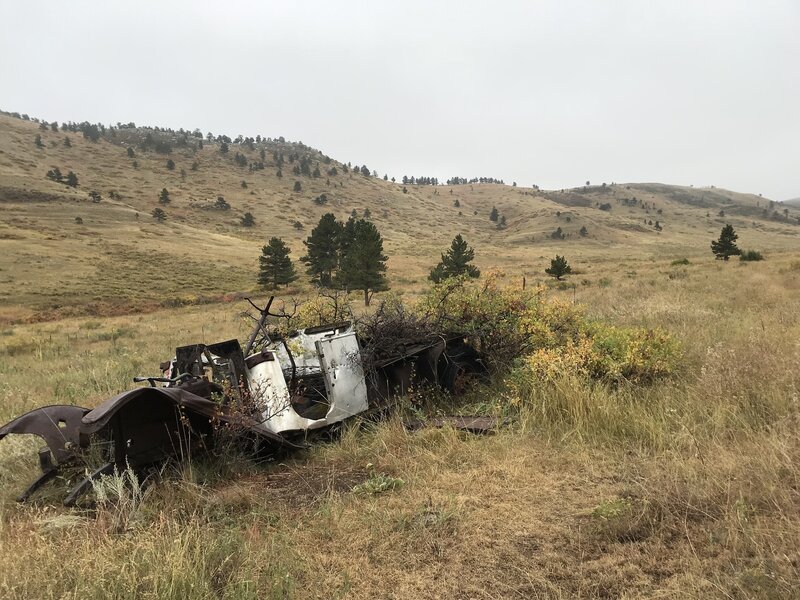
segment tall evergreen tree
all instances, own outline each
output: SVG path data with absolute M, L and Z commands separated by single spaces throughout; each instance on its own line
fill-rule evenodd
M 166 188 L 162 188 L 161 193 L 160 191 L 158 202 L 164 205 L 165 205 L 169 203 L 171 201 L 168 190 Z
M 490 221 L 497 222 L 498 221 L 499 215 L 498 211 L 495 206 L 493 207 L 490 213 L 489 217 Z
M 738 237 L 733 228 L 730 224 L 726 224 L 721 231 L 719 239 L 711 242 L 711 249 L 717 259 L 728 260 L 730 255 L 740 255 L 741 251 L 735 243 Z
M 373 292 L 389 289 L 385 276 L 387 256 L 383 255 L 383 242 L 382 237 L 373 223 L 364 219 L 360 219 L 353 224 L 353 238 L 342 258 L 337 280 L 346 290 L 364 290 L 365 306 L 369 306 L 371 296 Z
M 333 275 L 338 265 L 339 259 L 340 238 L 342 231 L 342 226 L 332 213 L 327 213 L 321 217 L 318 224 L 304 243 L 307 249 L 305 255 L 300 259 L 307 267 L 307 273 L 312 277 L 312 282 L 324 287 L 332 286 Z
M 475 278 L 479 277 L 480 273 L 479 269 L 470 263 L 474 258 L 474 249 L 469 246 L 459 233 L 453 240 L 450 248 L 446 253 L 441 255 L 441 261 L 430 272 L 429 279 L 436 283 L 448 278 L 465 274 L 471 278 Z
M 357 217 L 353 217 L 351 213 L 351 216 L 346 223 L 343 224 L 339 237 L 339 266 L 341 267 L 342 262 L 355 238 L 355 226 L 357 221 Z
M 289 256 L 290 250 L 282 239 L 273 236 L 266 245 L 262 247 L 262 254 L 259 258 L 260 267 L 258 279 L 258 283 L 264 286 L 274 290 L 280 285 L 287 285 L 297 279 L 295 268 Z

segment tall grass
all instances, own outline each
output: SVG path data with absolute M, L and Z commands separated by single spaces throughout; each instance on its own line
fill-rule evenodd
M 91 512 L 66 511 L 53 505 L 54 496 L 44 495 L 38 504 L 16 505 L 12 497 L 35 473 L 35 442 L 4 440 L 0 446 L 0 597 L 131 598 L 542 597 L 792 598 L 800 587 L 800 417 L 798 413 L 800 348 L 800 272 L 776 257 L 758 270 L 711 263 L 693 264 L 686 278 L 675 280 L 655 268 L 650 274 L 615 278 L 613 287 L 585 286 L 580 293 L 591 317 L 622 326 L 661 326 L 679 339 L 684 353 L 673 377 L 642 383 L 593 381 L 571 374 L 541 382 L 518 370 L 513 376 L 472 392 L 460 408 L 515 416 L 513 424 L 491 436 L 476 437 L 446 428 L 409 433 L 398 416 L 381 423 L 350 423 L 339 437 L 274 463 L 258 466 L 230 455 L 194 465 L 190 471 L 143 483 L 123 473 L 99 483 L 101 503 Z M 198 339 L 194 328 L 175 324 L 203 319 L 200 338 L 208 341 L 242 334 L 234 310 L 217 312 L 187 308 L 139 317 L 101 319 L 99 327 L 76 320 L 16 327 L 3 341 L 48 340 L 5 355 L 0 365 L 0 410 L 8 417 L 53 399 L 90 405 L 127 385 L 129 375 L 150 371 L 178 345 Z M 127 329 L 135 333 L 114 337 L 100 334 Z M 381 493 L 356 493 L 353 489 L 378 489 Z

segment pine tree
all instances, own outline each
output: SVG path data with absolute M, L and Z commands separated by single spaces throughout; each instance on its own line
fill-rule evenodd
M 255 225 L 255 219 L 251 212 L 246 212 L 240 217 L 240 222 L 243 227 L 251 227 Z
M 66 178 L 65 182 L 67 186 L 72 187 L 77 187 L 78 185 L 78 179 L 76 175 L 73 171 L 69 171 Z
M 169 170 L 174 170 L 175 168 L 175 164 L 173 160 L 172 159 L 168 159 L 166 163 L 166 168 Z
M 325 287 L 332 286 L 333 275 L 338 265 L 339 259 L 340 239 L 343 228 L 332 213 L 328 213 L 322 216 L 317 226 L 312 230 L 310 235 L 304 243 L 306 247 L 306 254 L 300 259 L 307 267 L 306 271 L 311 277 L 313 283 Z
M 135 152 L 133 148 L 132 147 L 128 147 L 127 150 L 127 156 L 130 158 L 135 158 Z
M 152 211 L 152 213 L 151 214 L 153 218 L 160 222 L 162 222 L 166 219 L 167 215 L 166 214 L 161 208 L 157 207 Z
M 60 183 L 63 181 L 63 175 L 58 167 L 54 167 L 46 173 L 47 178 Z
M 474 258 L 474 249 L 469 246 L 459 233 L 453 240 L 450 248 L 446 253 L 441 255 L 441 261 L 430 272 L 429 279 L 435 283 L 438 283 L 447 278 L 466 274 L 469 278 L 475 278 L 479 277 L 480 273 L 479 269 L 473 265 L 469 264 Z
M 588 231 L 586 227 L 584 226 L 582 226 L 579 232 L 579 234 L 583 237 L 589 236 L 588 235 Z
M 39 148 L 43 148 L 44 146 L 42 139 L 40 134 L 36 134 L 35 139 L 35 145 Z
M 159 195 L 159 199 L 158 200 L 160 204 L 166 205 L 171 201 L 168 190 L 166 188 L 162 188 L 162 189 Z
M 489 217 L 490 221 L 495 222 L 499 221 L 498 220 L 499 216 L 498 210 L 494 207 L 493 207 Z
M 347 290 L 364 290 L 365 306 L 369 306 L 372 293 L 388 289 L 385 276 L 387 256 L 383 255 L 383 240 L 375 225 L 369 221 L 362 219 L 354 222 L 353 229 L 354 236 L 346 252 L 342 257 L 340 270 L 336 280 Z
M 730 224 L 726 224 L 721 231 L 719 239 L 711 242 L 711 249 L 717 259 L 728 260 L 731 255 L 740 255 L 741 251 L 735 243 L 738 237 L 733 228 Z
M 64 137 L 63 145 L 68 148 L 72 146 L 70 138 L 67 136 Z
M 342 225 L 339 237 L 339 249 L 338 264 L 340 268 L 343 260 L 352 244 L 355 238 L 355 226 L 358 218 L 351 215 L 347 222 Z
M 302 190 L 302 186 L 300 181 L 295 181 L 293 189 L 294 192 L 301 192 Z
M 557 280 L 561 280 L 563 276 L 567 275 L 571 273 L 571 268 L 568 264 L 564 256 L 555 255 L 557 256 L 551 260 L 551 266 L 545 270 L 545 273 L 556 278 Z
M 259 258 L 260 267 L 258 279 L 258 283 L 263 286 L 274 290 L 280 285 L 287 285 L 297 279 L 295 268 L 289 256 L 290 250 L 282 239 L 273 236 L 266 245 L 262 247 L 262 254 Z

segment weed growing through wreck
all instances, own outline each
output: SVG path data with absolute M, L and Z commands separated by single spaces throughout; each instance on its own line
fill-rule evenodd
M 140 509 L 145 497 L 145 489 L 137 474 L 128 464 L 125 469 L 120 472 L 115 468 L 112 474 L 102 476 L 92 481 L 92 486 L 96 503 L 99 508 L 97 515 L 98 521 L 109 519 L 108 528 L 112 531 L 120 533 L 130 530 L 140 516 Z

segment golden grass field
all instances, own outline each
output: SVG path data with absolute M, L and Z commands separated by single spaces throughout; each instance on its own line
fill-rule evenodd
M 412 298 L 427 286 L 426 273 L 458 231 L 474 246 L 480 268 L 501 267 L 508 287 L 545 280 L 542 270 L 554 253 L 566 254 L 576 271 L 565 286 L 548 286 L 547 296 L 581 304 L 589 317 L 618 326 L 663 327 L 682 344 L 677 374 L 650 384 L 611 386 L 570 377 L 516 388 L 514 421 L 494 435 L 479 438 L 446 429 L 406 433 L 397 416 L 380 424 L 353 425 L 339 438 L 260 466 L 234 455 L 188 464 L 143 490 L 135 485 L 118 491 L 119 500 L 91 511 L 63 510 L 58 502 L 62 481 L 25 506 L 13 498 L 36 475 L 35 441 L 7 439 L 0 443 L 0 597 L 17 598 L 800 598 L 800 376 L 800 227 L 760 215 L 766 199 L 713 189 L 615 185 L 585 192 L 592 200 L 612 203 L 612 211 L 561 205 L 556 194 L 496 185 L 454 186 L 461 208 L 454 208 L 448 186 L 428 189 L 342 175 L 331 205 L 339 217 L 368 207 L 386 240 L 392 289 Z M 91 406 L 129 386 L 133 375 L 154 373 L 177 345 L 246 336 L 242 302 L 217 300 L 235 292 L 253 292 L 259 246 L 272 234 L 290 239 L 295 258 L 315 221 L 326 210 L 310 203 L 326 184 L 305 179 L 302 197 L 290 192 L 294 177 L 273 178 L 274 170 L 240 174 L 206 147 L 200 154 L 201 168 L 180 182 L 180 153 L 175 173 L 162 168 L 166 157 L 138 154 L 139 169 L 130 169 L 124 149 L 104 141 L 93 144 L 72 133 L 73 148 L 34 148 L 35 124 L 0 116 L 0 316 L 0 422 L 40 405 L 62 403 Z M 707 246 L 725 221 L 737 227 L 740 247 L 763 250 L 765 262 L 714 261 Z M 500 378 L 446 409 L 506 414 L 512 394 L 508 382 Z M 257 226 L 248 231 L 235 224 L 236 216 L 191 209 L 191 200 L 211 200 L 222 193 L 236 212 L 252 210 Z M 74 192 L 43 178 L 51 164 L 76 171 L 82 184 Z M 355 493 L 353 487 L 380 477 L 402 479 L 402 485 L 375 496 Z M 148 218 L 163 186 L 175 189 L 165 225 Z M 615 202 L 631 195 L 649 198 L 651 213 Z M 487 219 L 492 205 L 508 217 L 508 229 L 498 231 Z M 547 236 L 557 225 L 574 235 L 559 243 Z M 309 294 L 308 283 L 300 281 L 285 296 Z M 641 224 L 645 217 L 664 223 L 662 233 Z M 210 304 L 166 308 L 204 296 Z M 85 197 L 92 188 L 105 193 L 99 205 Z M 65 135 L 41 132 L 46 144 Z M 107 200 L 108 189 L 120 191 L 120 201 Z M 583 225 L 591 232 L 587 240 L 574 234 Z

